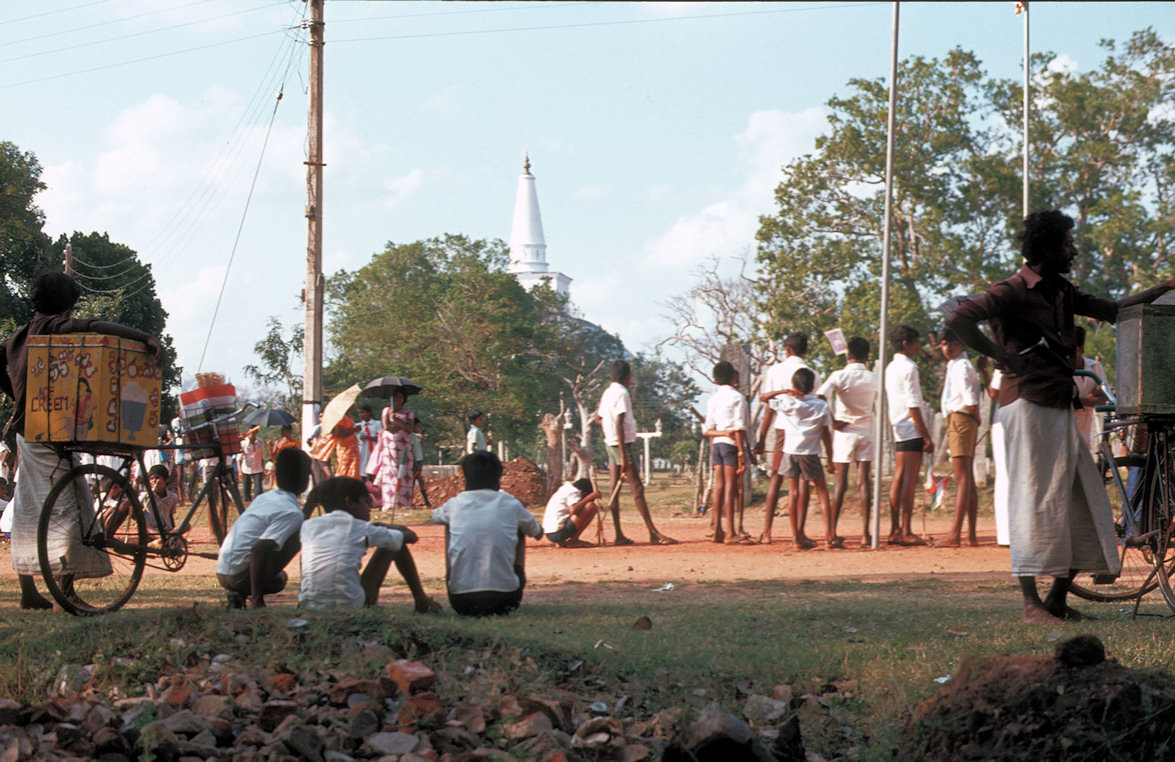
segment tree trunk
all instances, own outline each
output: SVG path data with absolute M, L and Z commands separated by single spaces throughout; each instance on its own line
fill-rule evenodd
M 546 412 L 542 417 L 541 426 L 545 434 L 547 447 L 546 460 L 547 464 L 546 485 L 546 497 L 548 498 L 559 488 L 563 480 L 562 459 L 559 446 L 562 429 L 561 417 Z
M 592 421 L 594 417 L 594 411 L 589 408 L 585 402 L 577 396 L 574 399 L 579 414 L 581 425 L 581 436 L 578 444 L 573 444 L 574 437 L 569 437 L 568 446 L 576 457 L 577 465 L 576 479 L 591 478 L 592 474 Z

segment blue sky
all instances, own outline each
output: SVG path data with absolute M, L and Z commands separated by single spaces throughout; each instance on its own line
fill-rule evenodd
M 711 256 L 730 257 L 751 248 L 759 214 L 771 213 L 780 166 L 809 150 L 823 127 L 826 100 L 849 92 L 847 80 L 888 75 L 892 10 L 891 3 L 445 3 L 326 0 L 325 272 L 359 268 L 388 241 L 403 243 L 448 233 L 507 239 L 524 152 L 531 156 L 552 268 L 572 276 L 571 297 L 584 316 L 619 334 L 631 349 L 646 350 L 670 333 L 663 302 L 689 288 L 695 268 Z M 0 137 L 38 155 L 49 188 L 39 197 L 50 233 L 101 231 L 137 250 L 153 268 L 186 374 L 194 373 L 210 337 L 203 369 L 222 371 L 238 382 L 270 315 L 289 325 L 303 320 L 299 296 L 305 274 L 306 54 L 300 1 L 239 0 L 8 0 L 0 27 Z M 979 3 L 914 3 L 902 5 L 899 54 L 940 57 L 956 45 L 975 52 L 991 75 L 1019 78 L 1023 27 L 1011 1 Z M 1105 37 L 1122 40 L 1146 25 L 1175 40 L 1175 3 L 1032 3 L 1032 49 L 1055 51 L 1079 71 L 1096 67 L 1104 57 L 1096 43 Z M 211 315 L 223 283 L 225 296 L 215 325 Z M 247 213 L 244 206 L 256 170 L 256 188 Z M 277 90 L 285 88 L 269 131 Z

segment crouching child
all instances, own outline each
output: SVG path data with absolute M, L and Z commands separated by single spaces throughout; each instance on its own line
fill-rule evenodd
M 252 609 L 266 606 L 264 596 L 279 592 L 285 588 L 288 578 L 283 569 L 300 549 L 300 530 L 304 516 L 297 497 L 308 487 L 311 467 L 310 457 L 303 450 L 291 448 L 280 451 L 275 460 L 275 489 L 258 496 L 236 520 L 226 536 L 219 553 L 217 564 L 217 579 L 226 592 L 229 608 L 245 608 L 246 600 Z

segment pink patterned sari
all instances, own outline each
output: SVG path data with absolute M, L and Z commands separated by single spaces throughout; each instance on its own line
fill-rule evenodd
M 398 507 L 409 507 L 412 502 L 414 464 L 410 433 L 393 427 L 390 418 L 411 427 L 414 421 L 414 414 L 406 408 L 394 413 L 390 407 L 383 410 L 383 428 L 378 437 L 377 445 L 371 456 L 377 463 L 374 470 L 369 463 L 368 471 L 374 474 L 375 484 L 379 486 L 384 510 L 393 510 Z

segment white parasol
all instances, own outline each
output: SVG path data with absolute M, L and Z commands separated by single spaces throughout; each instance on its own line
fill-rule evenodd
M 361 392 L 361 386 L 355 384 L 334 397 L 325 407 L 321 416 L 321 430 L 323 435 L 330 434 L 354 404 Z

